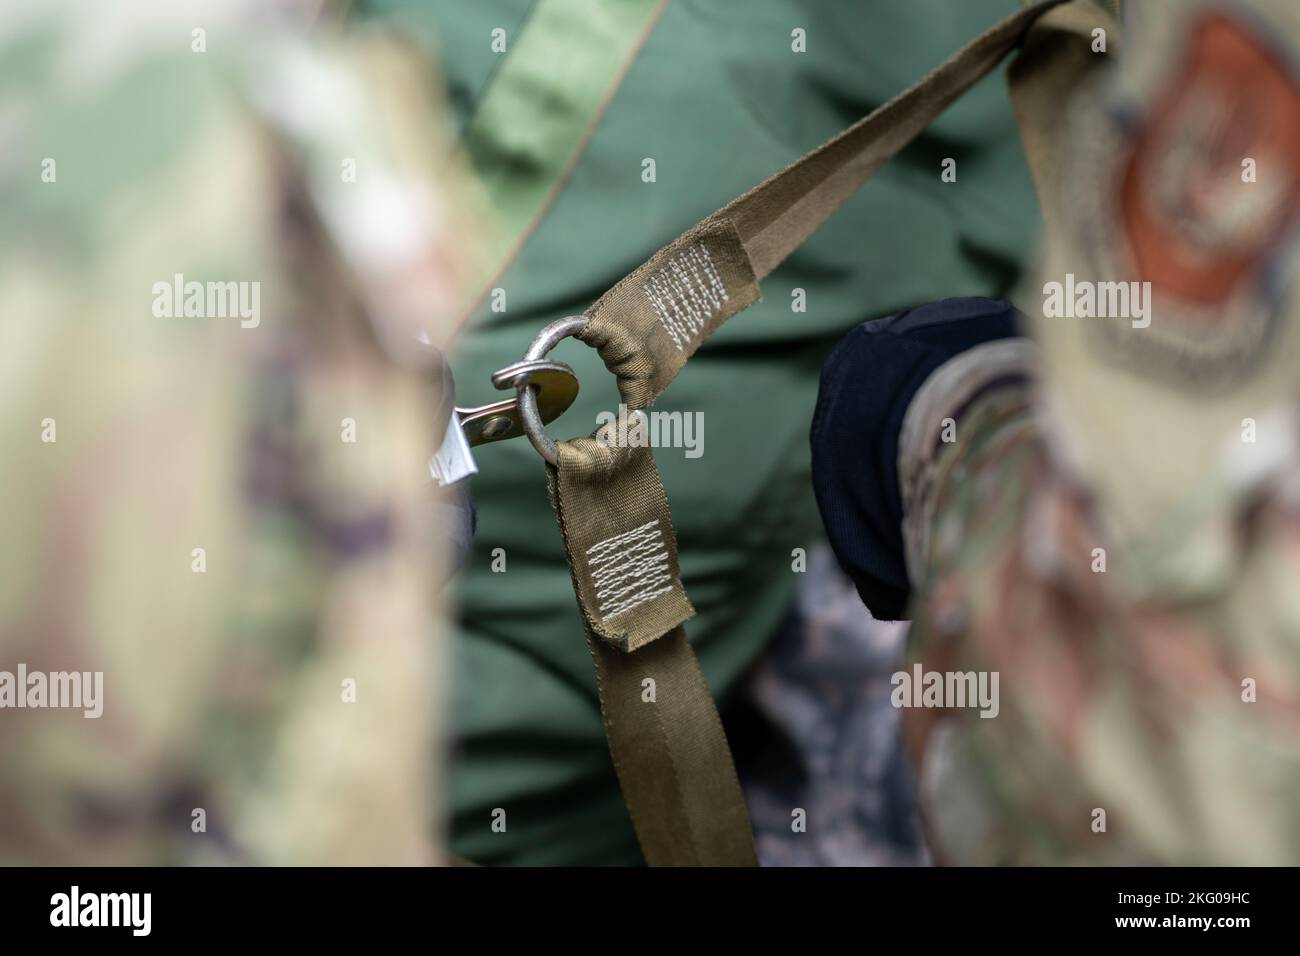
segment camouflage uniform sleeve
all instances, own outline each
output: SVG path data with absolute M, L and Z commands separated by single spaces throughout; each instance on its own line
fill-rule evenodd
M 456 271 L 445 173 L 434 150 L 439 112 L 426 98 L 383 95 L 375 70 L 413 69 L 396 49 L 389 60 L 342 37 L 311 42 L 223 9 L 205 13 L 202 44 L 188 14 L 158 3 L 153 28 L 114 32 L 79 8 L 23 18 L 0 31 L 0 54 L 30 74 L 0 96 L 14 151 L 0 173 L 0 197 L 15 214 L 0 231 L 0 312 L 17 320 L 0 324 L 6 372 L 0 432 L 12 520 L 0 540 L 0 671 L 102 673 L 101 717 L 70 709 L 0 709 L 0 860 L 7 863 L 418 863 L 433 860 L 436 777 L 431 768 L 439 702 L 438 626 L 440 558 L 431 542 L 428 461 L 437 427 L 430 348 L 450 332 L 437 304 L 451 300 Z M 296 102 L 312 91 L 343 88 L 325 127 L 286 129 L 266 101 Z M 343 235 L 381 196 L 394 239 L 367 246 Z M 259 56 L 291 53 L 315 86 L 303 92 L 298 77 L 272 78 Z M 131 41 L 91 59 L 75 56 L 91 28 Z
M 1062 133 L 1059 181 L 1039 183 L 1048 235 L 1036 281 L 1024 291 L 1038 358 L 1034 385 L 985 389 L 972 401 L 936 390 L 916 432 L 936 432 L 938 416 L 955 419 L 954 442 L 914 441 L 900 466 L 911 488 L 908 537 L 918 593 L 911 656 L 926 671 L 998 675 L 996 717 L 966 709 L 912 708 L 904 717 L 933 843 L 940 858 L 964 863 L 1282 865 L 1300 859 L 1300 825 L 1291 796 L 1300 785 L 1299 614 L 1293 583 L 1300 568 L 1300 463 L 1295 392 L 1300 323 L 1294 292 L 1300 191 L 1269 199 L 1242 170 L 1243 157 L 1267 156 L 1292 171 L 1300 89 L 1279 56 L 1293 63 L 1300 21 L 1294 5 L 1263 0 L 1211 8 L 1154 0 L 1127 6 L 1126 47 L 1141 53 L 1119 61 L 1118 75 L 1050 111 L 1070 119 Z M 1066 319 L 1046 303 L 1067 284 L 1116 288 L 1138 278 L 1147 305 Z M 1230 67 L 1217 54 L 1232 48 Z
M 919 666 L 923 675 L 989 670 L 979 637 L 984 631 L 982 615 L 996 611 L 1006 594 L 989 590 L 998 577 L 996 567 L 1015 551 L 1023 530 L 1025 496 L 1043 476 L 1043 454 L 1032 411 L 1031 346 L 1021 338 L 979 346 L 946 363 L 930 377 L 909 406 L 900 438 L 899 469 L 904 505 L 904 536 L 909 572 L 914 584 L 913 623 L 909 633 L 907 669 Z M 974 739 L 985 723 L 1004 729 L 1010 720 L 1001 712 L 995 720 L 969 719 L 965 711 L 939 707 L 913 708 L 909 693 L 903 722 L 905 743 L 917 772 L 918 794 L 931 851 L 940 862 L 992 864 L 1006 862 L 1001 844 L 1017 823 L 1002 819 L 997 778 L 971 753 Z M 999 681 L 1000 698 L 1006 699 L 1006 685 Z
M 1294 473 L 1244 505 L 1222 530 L 1245 548 L 1229 576 L 1198 596 L 1146 592 L 1142 556 L 1111 546 L 1097 502 L 1061 465 L 1042 423 L 1041 398 L 1029 381 L 985 381 L 976 389 L 937 373 L 909 412 L 900 465 L 907 480 L 909 557 L 918 581 L 907 663 L 923 673 L 997 675 L 992 709 L 920 707 L 904 711 L 904 738 L 917 773 L 918 793 L 932 851 L 940 861 L 967 864 L 1284 864 L 1300 853 L 1300 833 L 1287 795 L 1300 781 L 1294 669 L 1286 663 L 1300 633 L 1300 616 L 1287 584 L 1300 569 L 1300 513 Z M 1152 552 L 1163 558 L 1180 546 L 1192 552 L 1207 528 L 1190 526 Z M 943 426 L 921 429 L 920 422 L 955 422 L 952 442 L 933 441 Z M 972 359 L 989 370 L 999 363 L 987 354 Z
M 919 665 L 921 674 L 985 673 L 1002 667 L 995 690 L 999 708 L 993 719 L 981 719 L 976 711 L 930 706 L 904 710 L 904 740 L 916 771 L 918 797 L 931 851 L 940 862 L 990 865 L 1013 862 L 1006 843 L 1024 832 L 1026 817 L 1007 817 L 1006 805 L 1014 774 L 1039 771 L 1035 759 L 991 761 L 986 752 L 989 733 L 1007 732 L 1014 719 L 1007 709 L 1012 687 L 1003 662 L 993 663 L 998 649 L 1032 640 L 1015 617 L 1022 608 L 1018 598 L 1034 586 L 1032 579 L 1016 580 L 1028 515 L 1025 505 L 1044 477 L 1044 453 L 1034 421 L 1031 386 L 1011 370 L 1027 352 L 1026 343 L 1018 341 L 973 349 L 938 371 L 917 396 L 905 421 L 899 459 L 905 499 L 905 534 L 910 572 L 916 585 L 906 667 L 910 672 Z M 1003 375 L 984 375 L 980 366 L 992 352 Z

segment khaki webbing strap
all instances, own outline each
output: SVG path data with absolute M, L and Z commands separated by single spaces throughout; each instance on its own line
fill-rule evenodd
M 584 622 L 590 632 L 626 653 L 637 650 L 692 617 L 695 612 L 680 585 L 676 548 L 667 498 L 648 447 L 610 448 L 589 437 L 558 443 L 558 467 L 554 470 L 553 497 Z
M 1040 204 L 1047 237 L 1058 235 L 1061 228 L 1059 185 L 1062 181 L 1068 112 L 1063 106 L 1078 91 L 1091 73 L 1107 63 L 1107 57 L 1091 52 L 1092 29 L 1099 27 L 1106 29 L 1109 50 L 1117 50 L 1120 39 L 1119 25 L 1104 9 L 1092 4 L 1072 3 L 1054 10 L 1040 19 L 1027 34 L 1021 52 L 1009 65 L 1008 78 L 1011 101 Z
M 804 241 L 887 161 L 925 130 L 943 111 L 994 68 L 1016 46 L 1027 28 L 1054 2 L 1031 5 L 985 31 L 912 86 L 834 138 L 723 208 L 716 215 L 734 221 L 759 279 L 764 278 Z
M 599 698 L 613 763 L 646 861 L 651 865 L 756 865 L 745 804 L 716 708 L 681 624 L 694 613 L 679 580 L 676 551 L 667 500 L 648 448 L 611 448 L 585 438 L 559 444 L 559 467 L 548 469 L 548 487 L 558 519 L 596 672 Z
M 589 635 L 588 642 L 596 667 L 603 713 L 609 733 L 611 754 L 640 845 L 649 865 L 754 866 L 757 862 L 746 807 L 717 710 L 683 628 L 679 625 L 636 653 L 626 654 Z M 657 701 L 648 704 L 644 699 L 647 678 L 654 681 Z
M 681 625 L 693 612 L 680 580 L 671 516 L 659 476 L 648 448 L 610 448 L 590 438 L 559 443 L 558 462 L 547 475 L 589 644 L 597 667 L 602 713 L 615 766 L 645 857 L 650 864 L 753 865 L 756 861 L 743 798 L 718 714 Z M 645 408 L 663 391 L 702 342 L 727 319 L 759 299 L 758 282 L 798 246 L 866 180 L 1015 47 L 1031 23 L 1062 0 L 1047 0 L 1019 11 L 979 36 L 914 86 L 691 229 L 613 287 L 588 310 L 589 323 L 578 336 L 599 351 L 629 408 Z
M 983 32 L 924 78 L 840 134 L 711 215 L 663 249 L 606 293 L 586 312 L 591 322 L 578 336 L 599 351 L 607 367 L 616 374 L 623 399 L 633 409 L 647 406 L 663 391 L 702 342 L 726 320 L 759 299 L 758 280 L 767 275 L 888 160 L 910 142 L 962 94 L 992 70 L 1015 47 L 1031 23 L 1062 0 L 1047 0 L 1019 11 Z

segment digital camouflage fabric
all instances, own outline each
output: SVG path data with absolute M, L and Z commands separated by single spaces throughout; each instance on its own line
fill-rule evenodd
M 63 3 L 10 7 L 0 19 L 0 121 L 6 146 L 0 173 L 0 444 L 6 498 L 0 548 L 0 673 L 102 673 L 101 715 L 8 702 L 0 712 L 0 863 L 420 863 L 434 860 L 432 738 L 439 707 L 436 620 L 442 563 L 426 464 L 439 434 L 437 353 L 416 339 L 443 344 L 465 234 L 455 223 L 431 74 L 398 46 L 331 30 L 330 11 L 299 3 Z
M 905 425 L 900 456 L 910 562 L 918 590 L 909 652 L 925 671 L 999 673 L 1000 709 L 993 720 L 969 710 L 910 709 L 903 718 L 935 858 L 956 863 L 1295 864 L 1300 861 L 1300 701 L 1300 599 L 1300 469 L 1296 411 L 1300 363 L 1300 310 L 1295 302 L 1297 250 L 1300 14 L 1288 3 L 1144 3 L 1127 4 L 1124 49 L 1102 86 L 1084 85 L 1063 116 L 1062 152 L 1036 167 L 1049 237 L 1039 274 L 1019 295 L 1037 350 L 959 358 L 925 385 Z M 1080 292 L 1072 318 L 1057 313 L 1050 296 L 1092 282 L 1145 282 L 1146 313 L 1089 318 Z M 1015 365 L 1036 375 L 1032 385 L 992 379 Z M 955 440 L 942 441 L 940 421 L 955 416 Z

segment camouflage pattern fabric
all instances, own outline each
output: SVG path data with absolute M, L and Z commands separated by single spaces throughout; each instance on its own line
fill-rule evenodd
M 340 35 L 328 27 L 332 11 L 311 3 L 81 3 L 25 5 L 0 16 L 0 209 L 0 448 L 6 500 L 0 568 L 0 863 L 421 863 L 436 859 L 429 824 L 437 777 L 429 766 L 439 705 L 436 614 L 441 558 L 427 464 L 440 432 L 436 349 L 447 332 L 439 304 L 454 301 L 465 234 L 447 200 L 449 182 L 428 68 L 383 38 Z M 75 708 L 17 707 L 42 700 L 13 683 L 19 673 L 103 673 L 98 718 Z
M 923 864 L 928 860 L 919 825 L 915 795 L 901 737 L 901 712 L 891 706 L 889 678 L 900 667 L 908 625 L 901 621 L 877 621 L 862 613 L 861 599 L 825 544 L 811 549 L 791 613 L 743 687 L 744 697 L 764 720 L 762 748 L 736 754 L 761 866 L 894 866 Z
M 993 720 L 954 706 L 905 709 L 904 724 L 932 849 L 939 861 L 981 864 L 1300 864 L 1300 667 L 1300 462 L 1296 413 L 1300 360 L 1300 309 L 1295 300 L 1299 177 L 1293 145 L 1300 125 L 1296 78 L 1300 15 L 1287 3 L 1153 3 L 1126 4 L 1127 30 L 1118 75 L 1073 103 L 1067 172 L 1043 198 L 1050 238 L 1037 282 L 1023 290 L 1018 304 L 1030 317 L 1036 348 L 1021 355 L 1032 381 L 993 383 L 987 364 L 973 363 L 917 397 L 924 406 L 900 451 L 900 470 L 910 494 L 906 529 L 917 588 L 909 661 L 929 672 L 999 673 L 1000 706 Z M 1066 281 L 1147 281 L 1148 316 L 1066 317 L 1048 313 L 1049 283 Z M 939 441 L 937 422 L 954 417 L 955 437 Z

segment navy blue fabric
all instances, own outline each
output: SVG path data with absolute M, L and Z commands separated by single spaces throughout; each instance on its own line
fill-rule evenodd
M 899 432 L 906 409 L 926 378 L 949 359 L 977 344 L 1018 335 L 1018 314 L 1008 302 L 982 298 L 950 298 L 858 325 L 837 344 L 822 366 L 818 399 L 811 429 L 813 483 L 818 505 L 833 551 L 873 616 L 883 621 L 905 618 L 910 596 L 901 532 L 902 508 L 897 469 Z

